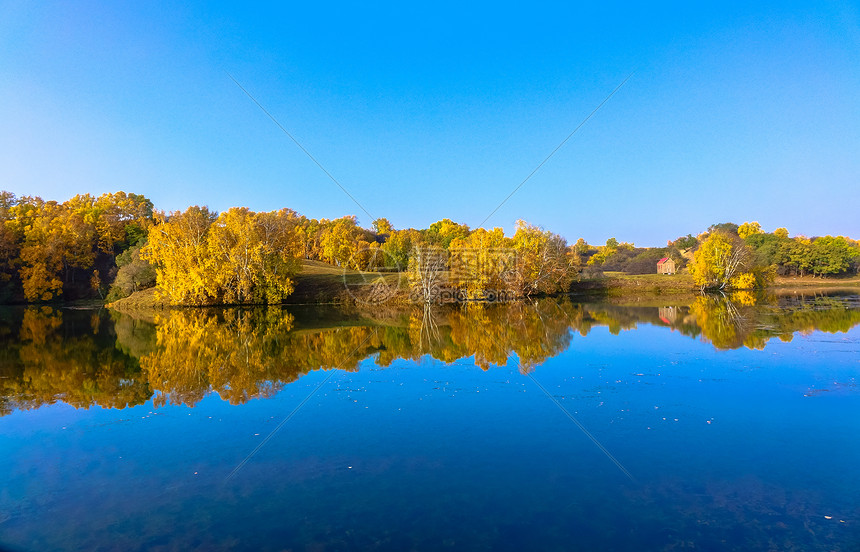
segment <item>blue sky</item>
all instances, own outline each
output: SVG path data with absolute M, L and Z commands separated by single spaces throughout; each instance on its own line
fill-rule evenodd
M 767 231 L 785 225 L 793 235 L 860 234 L 860 8 L 843 2 L 694 5 L 690 2 L 641 5 L 530 2 L 521 4 L 401 3 L 282 3 L 251 6 L 209 2 L 0 2 L 0 188 L 62 201 L 75 194 L 122 190 L 144 194 L 166 211 L 203 203 L 218 211 L 241 204 L 258 211 L 289 207 L 316 219 L 355 214 L 366 227 L 371 221 L 229 78 L 238 80 L 374 217 L 387 216 L 397 228 L 424 227 L 444 217 L 476 226 L 630 73 L 632 78 L 486 224 L 511 230 L 520 217 L 575 240 L 603 243 L 609 236 L 647 246 L 701 231 L 713 222 L 758 220 Z

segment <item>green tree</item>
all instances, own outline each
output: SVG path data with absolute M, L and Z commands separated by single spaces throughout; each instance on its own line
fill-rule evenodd
M 694 248 L 698 243 L 698 239 L 690 234 L 678 238 L 674 241 L 669 243 L 668 245 L 673 246 L 680 250 L 684 250 Z
M 843 237 L 824 236 L 813 240 L 811 246 L 812 272 L 819 276 L 840 274 L 847 272 L 852 263 L 860 256 L 860 249 L 852 245 Z
M 467 238 L 471 231 L 468 226 L 464 224 L 460 224 L 446 218 L 431 224 L 429 228 L 425 231 L 426 243 L 439 245 L 447 250 L 454 240 L 461 240 Z
M 117 256 L 116 260 L 118 268 L 117 274 L 107 296 L 107 301 L 114 301 L 130 295 L 136 291 L 153 287 L 156 283 L 156 271 L 154 266 L 140 257 L 140 252 L 145 242 L 134 246 Z
M 781 254 L 785 256 L 784 264 L 796 274 L 803 276 L 812 270 L 814 263 L 813 251 L 811 241 L 801 236 L 797 236 L 781 247 Z
M 737 235 L 739 228 L 737 224 L 730 222 L 724 222 L 711 225 L 707 231 L 708 233 L 721 232 Z

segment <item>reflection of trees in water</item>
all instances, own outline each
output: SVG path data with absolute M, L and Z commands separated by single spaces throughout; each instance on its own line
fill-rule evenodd
M 434 310 L 434 306 L 429 302 L 425 302 L 421 310 L 420 321 L 415 310 L 410 318 L 410 329 L 417 326 L 418 342 L 418 346 L 421 352 L 425 351 L 429 352 L 433 347 L 438 345 L 441 341 L 441 337 L 437 321 L 437 314 Z
M 783 341 L 791 341 L 795 333 L 806 333 L 817 330 L 829 333 L 846 332 L 860 323 L 860 308 L 849 299 L 837 297 L 816 297 L 800 299 L 755 298 L 748 293 L 727 295 L 697 297 L 689 309 L 704 339 L 720 349 L 734 349 L 742 347 L 762 350 L 770 339 L 776 337 Z
M 690 307 L 690 311 L 695 317 L 695 321 L 701 330 L 703 337 L 717 348 L 722 349 L 733 349 L 745 345 L 757 349 L 763 348 L 763 343 L 749 339 L 752 337 L 751 333 L 755 326 L 752 321 L 753 315 L 750 307 L 735 303 L 731 300 L 722 296 L 701 296 L 696 298 Z
M 250 398 L 269 396 L 279 389 L 278 350 L 278 336 L 289 333 L 293 323 L 293 316 L 281 309 L 259 309 L 249 310 L 234 309 L 220 311 L 198 310 L 169 311 L 156 316 L 156 343 L 151 352 L 141 357 L 140 364 L 156 393 L 155 405 L 161 405 L 167 402 L 193 404 L 200 400 L 211 389 L 233 404 L 244 402 Z
M 123 315 L 30 308 L 0 319 L 0 413 L 63 401 L 78 407 L 96 405 L 119 408 L 143 403 L 156 393 L 155 404 L 194 404 L 212 390 L 231 403 L 241 403 L 255 397 L 267 397 L 312 370 L 356 370 L 361 362 L 371 356 L 382 367 L 400 359 L 418 360 L 426 356 L 448 363 L 470 358 L 485 371 L 494 365 L 505 365 L 515 355 L 524 374 L 567 349 L 574 331 L 584 336 L 597 327 L 606 327 L 612 335 L 644 323 L 668 327 L 690 337 L 700 337 L 720 349 L 746 347 L 760 350 L 772 336 L 789 341 L 795 333 L 813 331 L 844 332 L 860 323 L 860 307 L 844 298 L 826 297 L 757 301 L 753 296 L 699 297 L 688 307 L 647 308 L 573 303 L 567 300 L 545 299 L 504 304 L 471 303 L 459 306 L 427 306 L 405 311 L 354 312 L 339 316 L 315 310 L 306 324 L 285 309 L 276 307 L 253 309 L 185 309 L 160 312 L 147 321 Z
M 250 398 L 267 396 L 310 371 L 334 369 L 356 370 L 362 360 L 374 355 L 378 364 L 385 366 L 400 358 L 416 360 L 425 355 L 450 363 L 466 357 L 474 357 L 477 365 L 487 370 L 491 364 L 502 365 L 515 353 L 526 370 L 565 350 L 569 341 L 569 332 L 563 316 L 558 316 L 559 306 L 554 300 L 531 304 L 497 305 L 474 304 L 464 307 L 419 307 L 410 312 L 405 327 L 364 325 L 312 330 L 292 330 L 293 319 L 286 311 L 278 309 L 208 311 L 196 310 L 170 311 L 156 318 L 156 343 L 152 351 L 141 358 L 141 366 L 157 395 L 156 404 L 173 403 L 195 404 L 211 389 L 232 403 L 244 402 Z
M 400 348 L 401 357 L 416 359 L 425 354 L 447 363 L 452 363 L 465 358 L 473 357 L 476 365 L 487 371 L 491 365 L 505 365 L 512 356 L 516 355 L 522 369 L 527 371 L 567 348 L 570 338 L 568 325 L 560 303 L 554 299 L 541 301 L 498 304 L 468 303 L 464 305 L 443 307 L 433 306 L 413 311 L 409 324 L 409 342 L 406 348 Z
M 19 409 L 29 409 L 61 401 L 76 407 L 88 407 L 94 405 L 110 408 L 121 408 L 144 403 L 152 395 L 147 382 L 139 376 L 139 368 L 136 360 L 115 348 L 109 324 L 104 324 L 100 312 L 62 312 L 46 307 L 30 307 L 23 311 L 18 319 L 13 321 L 14 328 L 4 330 L 0 358 L 0 415 Z

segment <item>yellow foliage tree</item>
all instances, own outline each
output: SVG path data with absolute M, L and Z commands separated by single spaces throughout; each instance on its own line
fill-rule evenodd
M 576 274 L 574 256 L 561 236 L 519 220 L 516 225 L 516 230 L 511 242 L 512 246 L 516 253 L 516 267 L 508 279 L 510 288 L 517 296 L 527 296 L 538 293 L 548 294 L 567 291 Z
M 370 236 L 368 232 L 359 227 L 355 216 L 348 216 L 331 221 L 321 220 L 319 224 L 321 228 L 319 236 L 319 259 L 325 262 L 339 266 L 359 270 L 365 270 L 375 268 L 371 261 L 376 257 L 372 249 L 379 246 L 372 247 Z
M 738 235 L 741 239 L 745 239 L 751 235 L 760 234 L 764 233 L 760 224 L 756 221 L 751 222 L 746 222 L 740 225 L 737 231 Z
M 209 211 L 207 207 L 191 206 L 184 212 L 175 212 L 169 216 L 159 215 L 155 226 L 150 233 L 147 244 L 141 251 L 141 257 L 156 266 L 157 287 L 160 294 L 175 304 L 203 305 L 213 302 L 217 295 L 214 282 L 213 265 L 208 248 L 208 231 L 215 219 L 215 215 Z
M 88 216 L 87 205 L 92 205 L 89 196 L 77 196 L 62 205 L 54 201 L 44 202 L 38 197 L 29 202 L 21 205 L 15 211 L 21 215 L 19 226 L 23 241 L 20 252 L 21 265 L 19 271 L 25 295 L 29 301 L 47 301 L 60 296 L 63 290 L 63 278 L 71 275 L 74 268 L 89 268 L 94 260 L 95 229 Z
M 465 237 L 453 239 L 449 246 L 449 280 L 453 286 L 463 291 L 469 299 L 490 299 L 496 297 L 502 292 L 509 292 L 509 282 L 516 263 L 516 254 L 510 238 L 505 238 L 502 228 L 495 228 L 491 231 L 479 228 Z
M 294 289 L 292 277 L 298 270 L 298 264 L 293 249 L 293 214 L 288 210 L 272 213 L 254 213 L 245 208 L 233 208 L 221 214 L 211 228 L 208 243 L 209 254 L 212 258 L 214 283 L 218 290 L 220 303 L 263 303 L 274 304 L 282 302 Z
M 294 290 L 292 277 L 298 271 L 296 235 L 297 219 L 295 212 L 286 209 L 275 212 L 255 213 L 245 208 L 232 208 L 216 218 L 208 209 L 195 206 L 162 219 L 150 234 L 149 241 L 141 252 L 142 256 L 156 265 L 157 285 L 161 293 L 175 304 L 199 305 L 220 303 L 237 304 L 280 303 Z
M 753 289 L 763 287 L 774 277 L 774 271 L 769 267 L 760 267 L 755 264 L 754 255 L 750 248 L 734 236 L 722 231 L 716 231 L 710 233 L 696 252 L 690 267 L 690 271 L 695 283 L 703 289 Z
M 424 232 L 427 242 L 447 249 L 454 240 L 466 238 L 470 234 L 470 230 L 468 226 L 464 224 L 460 224 L 446 218 L 431 224 L 429 228 Z

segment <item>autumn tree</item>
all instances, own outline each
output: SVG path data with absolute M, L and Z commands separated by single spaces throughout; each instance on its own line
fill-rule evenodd
M 29 301 L 49 301 L 68 294 L 70 284 L 77 294 L 85 296 L 96 291 L 100 294 L 104 286 L 103 277 L 112 273 L 114 266 L 114 255 L 127 248 L 130 234 L 137 240 L 145 236 L 152 203 L 142 196 L 121 192 L 94 197 L 88 194 L 77 195 L 62 203 L 29 196 L 18 198 L 8 192 L 1 192 L 0 197 L 0 281 L 7 281 L 17 274 L 25 298 Z
M 11 211 L 17 205 L 18 201 L 15 195 L 10 192 L 0 191 L 0 286 L 3 286 L 12 280 L 13 276 L 17 274 L 16 267 L 20 254 L 20 241 L 14 230 L 14 221 Z
M 95 223 L 100 249 L 107 253 L 117 253 L 137 244 L 145 238 L 153 222 L 153 203 L 142 195 L 120 191 L 115 193 L 107 193 L 98 197 L 93 206 Z
M 445 273 L 448 262 L 448 252 L 438 245 L 420 245 L 415 247 L 408 261 L 407 271 L 409 284 L 414 297 L 425 304 L 440 300 L 441 286 L 446 283 Z
M 372 261 L 379 258 L 374 252 L 379 246 L 370 232 L 358 226 L 356 217 L 348 216 L 330 221 L 320 220 L 321 232 L 319 240 L 320 247 L 319 260 L 342 267 L 360 270 L 374 268 Z
M 773 234 L 779 238 L 780 239 L 787 239 L 789 238 L 789 234 L 788 230 L 784 227 L 781 227 L 774 230 Z
M 411 229 L 397 230 L 391 231 L 384 243 L 380 247 L 385 259 L 385 267 L 400 270 L 405 270 L 409 265 L 412 253 L 416 250 L 425 246 L 424 238 L 418 230 Z
M 299 270 L 292 243 L 294 239 L 292 226 L 293 218 L 288 210 L 274 213 L 254 213 L 245 208 L 232 208 L 220 215 L 211 227 L 208 239 L 208 251 L 212 268 L 212 279 L 220 303 L 263 303 L 274 304 L 282 302 L 294 289 L 293 275 Z
M 466 236 L 452 240 L 449 246 L 449 280 L 453 286 L 463 291 L 469 299 L 487 299 L 509 290 L 509 282 L 516 263 L 516 253 L 512 246 L 512 241 L 505 236 L 501 227 L 490 230 L 479 228 Z
M 19 271 L 25 296 L 30 301 L 49 301 L 62 295 L 64 280 L 74 282 L 74 268 L 90 268 L 95 258 L 96 232 L 88 213 L 93 199 L 88 196 L 76 196 L 64 204 L 60 204 L 55 201 L 42 202 L 40 198 L 33 198 L 31 203 L 20 203 L 16 208 L 27 209 L 22 215 L 30 223 L 23 227 L 23 241 L 20 252 L 21 267 Z
M 561 236 L 529 224 L 522 220 L 517 220 L 515 233 L 510 243 L 516 254 L 516 263 L 514 269 L 508 277 L 509 288 L 518 296 L 527 296 L 539 293 L 548 294 L 567 291 L 576 274 L 574 259 L 568 250 L 567 243 Z
M 214 280 L 214 267 L 209 255 L 208 242 L 209 228 L 218 216 L 206 207 L 192 206 L 181 212 L 177 211 L 168 216 L 158 214 L 156 226 L 150 232 L 148 242 L 141 252 L 141 257 L 155 265 L 159 292 L 173 303 L 198 305 L 212 303 L 217 295 Z
M 716 231 L 710 233 L 696 252 L 689 270 L 695 283 L 703 289 L 748 289 L 762 287 L 773 277 L 770 271 L 763 267 L 756 265 L 753 251 L 737 237 L 722 231 Z
M 746 239 L 750 236 L 758 234 L 763 234 L 764 232 L 758 222 L 754 221 L 755 222 L 746 222 L 742 224 L 738 227 L 737 232 L 738 236 L 742 239 Z
M 373 221 L 372 226 L 377 235 L 388 235 L 392 233 L 394 229 L 391 223 L 385 218 L 378 218 Z
M 581 256 L 588 252 L 591 248 L 591 247 L 584 238 L 579 238 L 573 246 L 571 246 L 573 250 L 576 254 Z
M 298 221 L 295 213 L 287 209 L 266 213 L 255 213 L 245 208 L 232 208 L 217 217 L 207 209 L 195 206 L 182 213 L 177 212 L 163 219 L 150 233 L 149 241 L 142 251 L 142 257 L 156 265 L 157 283 L 160 291 L 173 303 L 196 305 L 219 303 L 280 303 L 294 290 L 293 277 L 298 270 L 295 238 Z
M 604 246 L 598 246 L 596 253 L 591 256 L 588 260 L 588 265 L 602 265 L 620 249 L 632 250 L 633 244 L 624 243 L 620 244 L 616 238 L 610 236 L 607 240 Z

